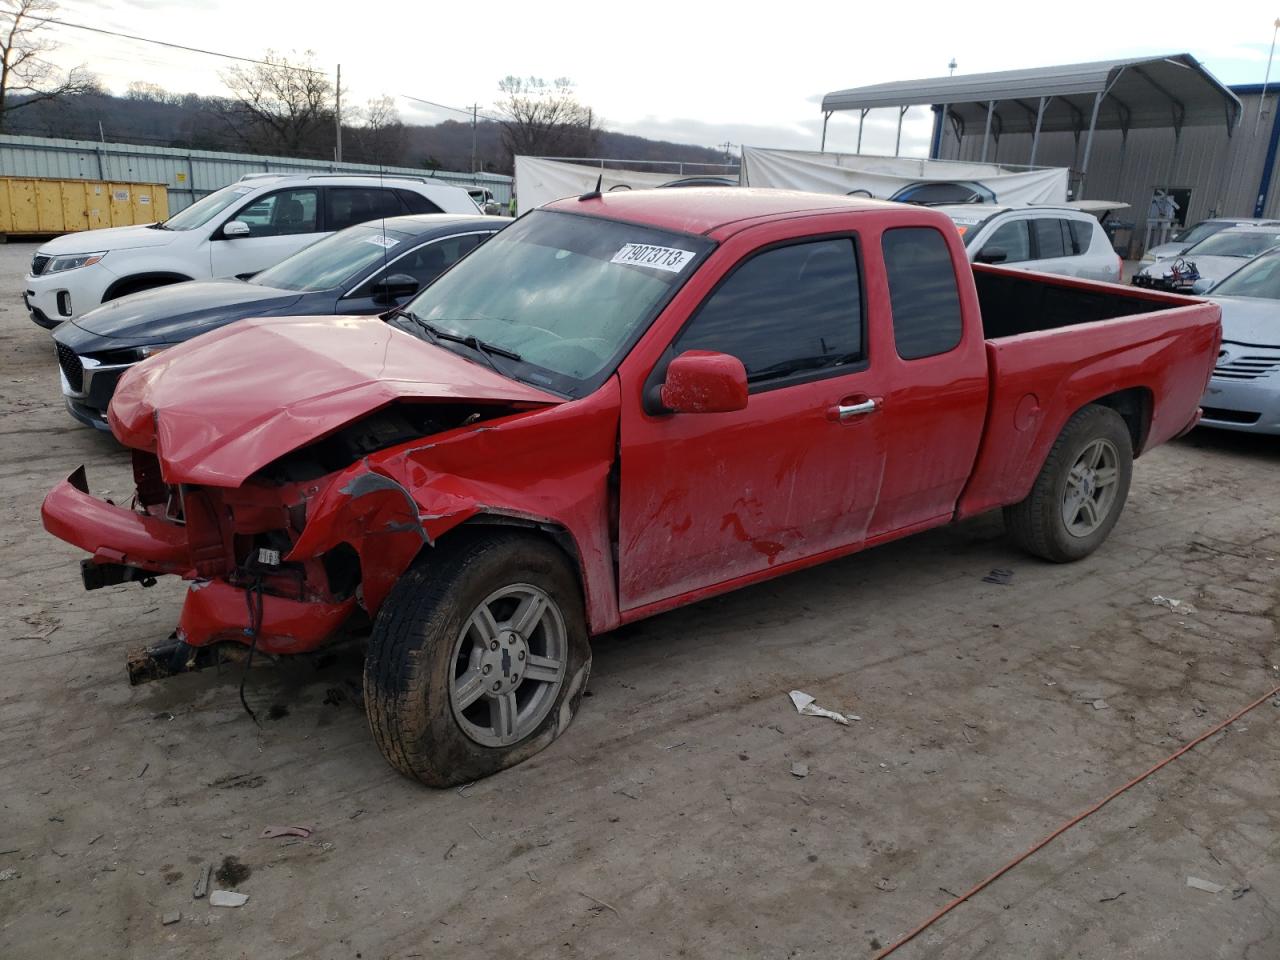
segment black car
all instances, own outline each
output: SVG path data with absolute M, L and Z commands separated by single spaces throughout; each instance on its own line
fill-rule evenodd
M 106 410 L 120 376 L 134 364 L 168 347 L 246 317 L 380 313 L 405 301 L 471 250 L 512 221 L 504 217 L 428 214 L 389 218 L 353 226 L 325 238 L 247 280 L 227 279 L 178 283 L 119 298 L 58 326 L 53 333 L 67 409 L 78 422 L 107 430 Z

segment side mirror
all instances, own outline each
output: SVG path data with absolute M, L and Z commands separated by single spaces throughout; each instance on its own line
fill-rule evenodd
M 248 237 L 251 233 L 251 227 L 243 221 L 233 220 L 226 223 L 222 229 L 222 235 L 227 238 L 242 237 Z
M 420 284 L 413 276 L 406 274 L 393 274 L 382 279 L 375 283 L 372 289 L 372 294 L 375 302 L 388 304 L 393 303 L 400 298 L 411 296 L 418 291 Z
M 1209 278 L 1200 278 L 1193 282 L 1190 293 L 1195 294 L 1203 294 L 1208 293 L 1210 289 L 1214 286 L 1214 281 Z
M 709 351 L 691 350 L 681 354 L 670 362 L 660 393 L 662 405 L 673 413 L 705 413 L 730 412 L 745 409 L 748 401 L 748 387 L 745 367 L 737 357 Z
M 988 264 L 996 264 L 1005 262 L 1008 258 L 1008 252 L 1003 248 L 987 246 L 977 254 L 976 259 L 978 262 Z

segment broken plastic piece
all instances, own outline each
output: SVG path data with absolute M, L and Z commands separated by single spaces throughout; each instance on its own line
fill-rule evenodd
M 815 705 L 815 698 L 808 694 L 794 689 L 789 695 L 798 712 L 803 715 L 826 717 L 831 719 L 842 725 L 849 725 L 850 719 L 862 719 L 854 715 L 848 718 L 841 714 Z
M 791 765 L 791 774 L 797 778 L 804 778 L 808 776 L 809 770 L 808 765 L 804 763 L 796 762 Z
M 295 836 L 303 838 L 309 838 L 313 832 L 312 828 L 303 826 L 266 826 L 260 834 L 260 839 L 274 838 L 284 836 Z
M 201 899 L 205 897 L 209 888 L 210 879 L 213 867 L 212 863 L 205 863 L 198 871 L 193 886 L 193 899 Z
M 1176 611 L 1189 614 L 1193 614 L 1197 612 L 1197 608 L 1189 602 L 1158 595 L 1152 598 L 1152 603 L 1159 606 L 1163 606 L 1172 611 Z
M 1226 888 L 1222 885 L 1198 878 L 1190 876 L 1186 878 L 1186 886 L 1213 894 L 1219 893 Z
M 247 894 L 233 891 L 215 890 L 209 894 L 209 902 L 211 906 L 218 907 L 239 907 L 245 904 L 249 898 Z

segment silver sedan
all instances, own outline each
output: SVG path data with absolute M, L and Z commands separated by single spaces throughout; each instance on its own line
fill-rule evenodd
M 1280 435 L 1280 250 L 1274 250 L 1251 261 L 1213 287 L 1208 296 L 1222 308 L 1223 339 L 1219 356 L 1202 401 L 1203 425 L 1222 429 Z
M 1133 285 L 1181 293 L 1199 292 L 1206 289 L 1235 271 L 1248 260 L 1261 253 L 1280 246 L 1280 226 L 1262 227 L 1248 226 L 1230 228 L 1216 233 L 1186 250 L 1182 255 L 1150 264 L 1142 268 L 1132 279 Z

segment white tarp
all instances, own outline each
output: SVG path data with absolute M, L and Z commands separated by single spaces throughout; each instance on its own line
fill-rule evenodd
M 580 195 L 595 189 L 597 178 L 603 175 L 601 190 L 607 192 L 613 189 L 638 189 L 654 187 L 678 178 L 680 174 L 670 172 L 660 173 L 625 170 L 606 170 L 581 164 L 524 156 L 515 156 L 515 189 L 519 214 L 560 198 Z
M 999 204 L 1061 203 L 1067 200 L 1069 170 L 1062 168 L 1011 171 L 994 164 L 932 160 L 920 158 L 889 157 L 743 147 L 742 182 L 744 186 L 791 189 L 844 195 L 856 190 L 867 190 L 874 198 L 887 199 L 902 188 L 914 183 L 933 181 L 976 181 L 993 191 Z

